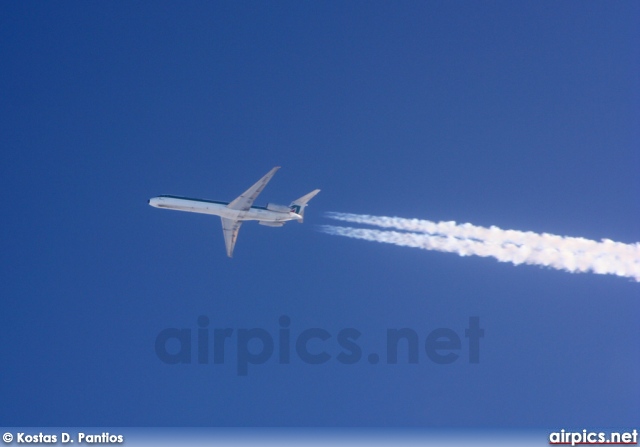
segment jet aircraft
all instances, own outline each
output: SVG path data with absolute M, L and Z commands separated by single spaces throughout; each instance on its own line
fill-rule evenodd
M 242 221 L 257 220 L 259 224 L 272 227 L 281 227 L 288 221 L 295 220 L 302 224 L 305 208 L 310 200 L 321 191 L 319 188 L 291 202 L 289 206 L 268 203 L 265 207 L 253 206 L 254 201 L 280 167 L 276 166 L 244 193 L 231 202 L 225 202 L 191 198 L 171 195 L 161 195 L 148 200 L 149 205 L 160 208 L 221 216 L 224 239 L 228 257 L 232 256 Z

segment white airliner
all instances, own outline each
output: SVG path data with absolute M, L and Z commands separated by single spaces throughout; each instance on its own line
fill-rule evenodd
M 223 232 L 228 257 L 232 257 L 240 226 L 245 220 L 257 220 L 259 224 L 274 227 L 283 226 L 287 221 L 294 220 L 303 223 L 304 210 L 308 202 L 321 191 L 317 189 L 295 200 L 288 206 L 269 203 L 264 207 L 252 206 L 257 197 L 280 167 L 276 166 L 271 170 L 255 184 L 232 202 L 224 202 L 190 198 L 170 195 L 162 195 L 149 199 L 149 205 L 160 208 L 221 216 Z

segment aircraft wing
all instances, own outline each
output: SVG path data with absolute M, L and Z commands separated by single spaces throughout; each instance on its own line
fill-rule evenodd
M 251 207 L 258 195 L 259 195 L 275 173 L 280 167 L 276 166 L 245 192 L 227 205 L 230 208 L 235 210 L 248 211 Z M 223 227 L 224 225 L 224 218 L 223 220 Z
M 233 252 L 237 238 L 238 234 L 242 221 L 225 218 L 221 218 L 224 237 L 228 257 L 232 257 Z

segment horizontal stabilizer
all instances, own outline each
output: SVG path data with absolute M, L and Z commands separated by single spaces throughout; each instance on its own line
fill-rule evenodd
M 314 197 L 320 192 L 320 189 L 317 189 L 295 200 L 291 203 L 291 206 L 298 205 L 305 205 Z

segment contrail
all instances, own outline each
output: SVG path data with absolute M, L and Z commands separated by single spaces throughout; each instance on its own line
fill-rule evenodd
M 488 228 L 467 224 L 457 224 L 453 222 L 441 222 L 393 217 L 362 215 L 332 212 L 327 213 L 327 217 L 337 220 L 394 229 L 404 231 L 379 230 L 327 225 L 321 227 L 321 231 L 330 234 L 431 250 L 456 253 L 462 256 L 473 255 L 488 257 L 493 257 L 502 262 L 510 262 L 516 265 L 521 264 L 541 265 L 571 272 L 591 272 L 601 274 L 610 274 L 632 278 L 640 282 L 640 243 L 626 244 L 604 239 L 600 242 L 576 237 L 566 237 L 543 233 L 525 232 L 513 230 L 504 230 L 494 226 Z

